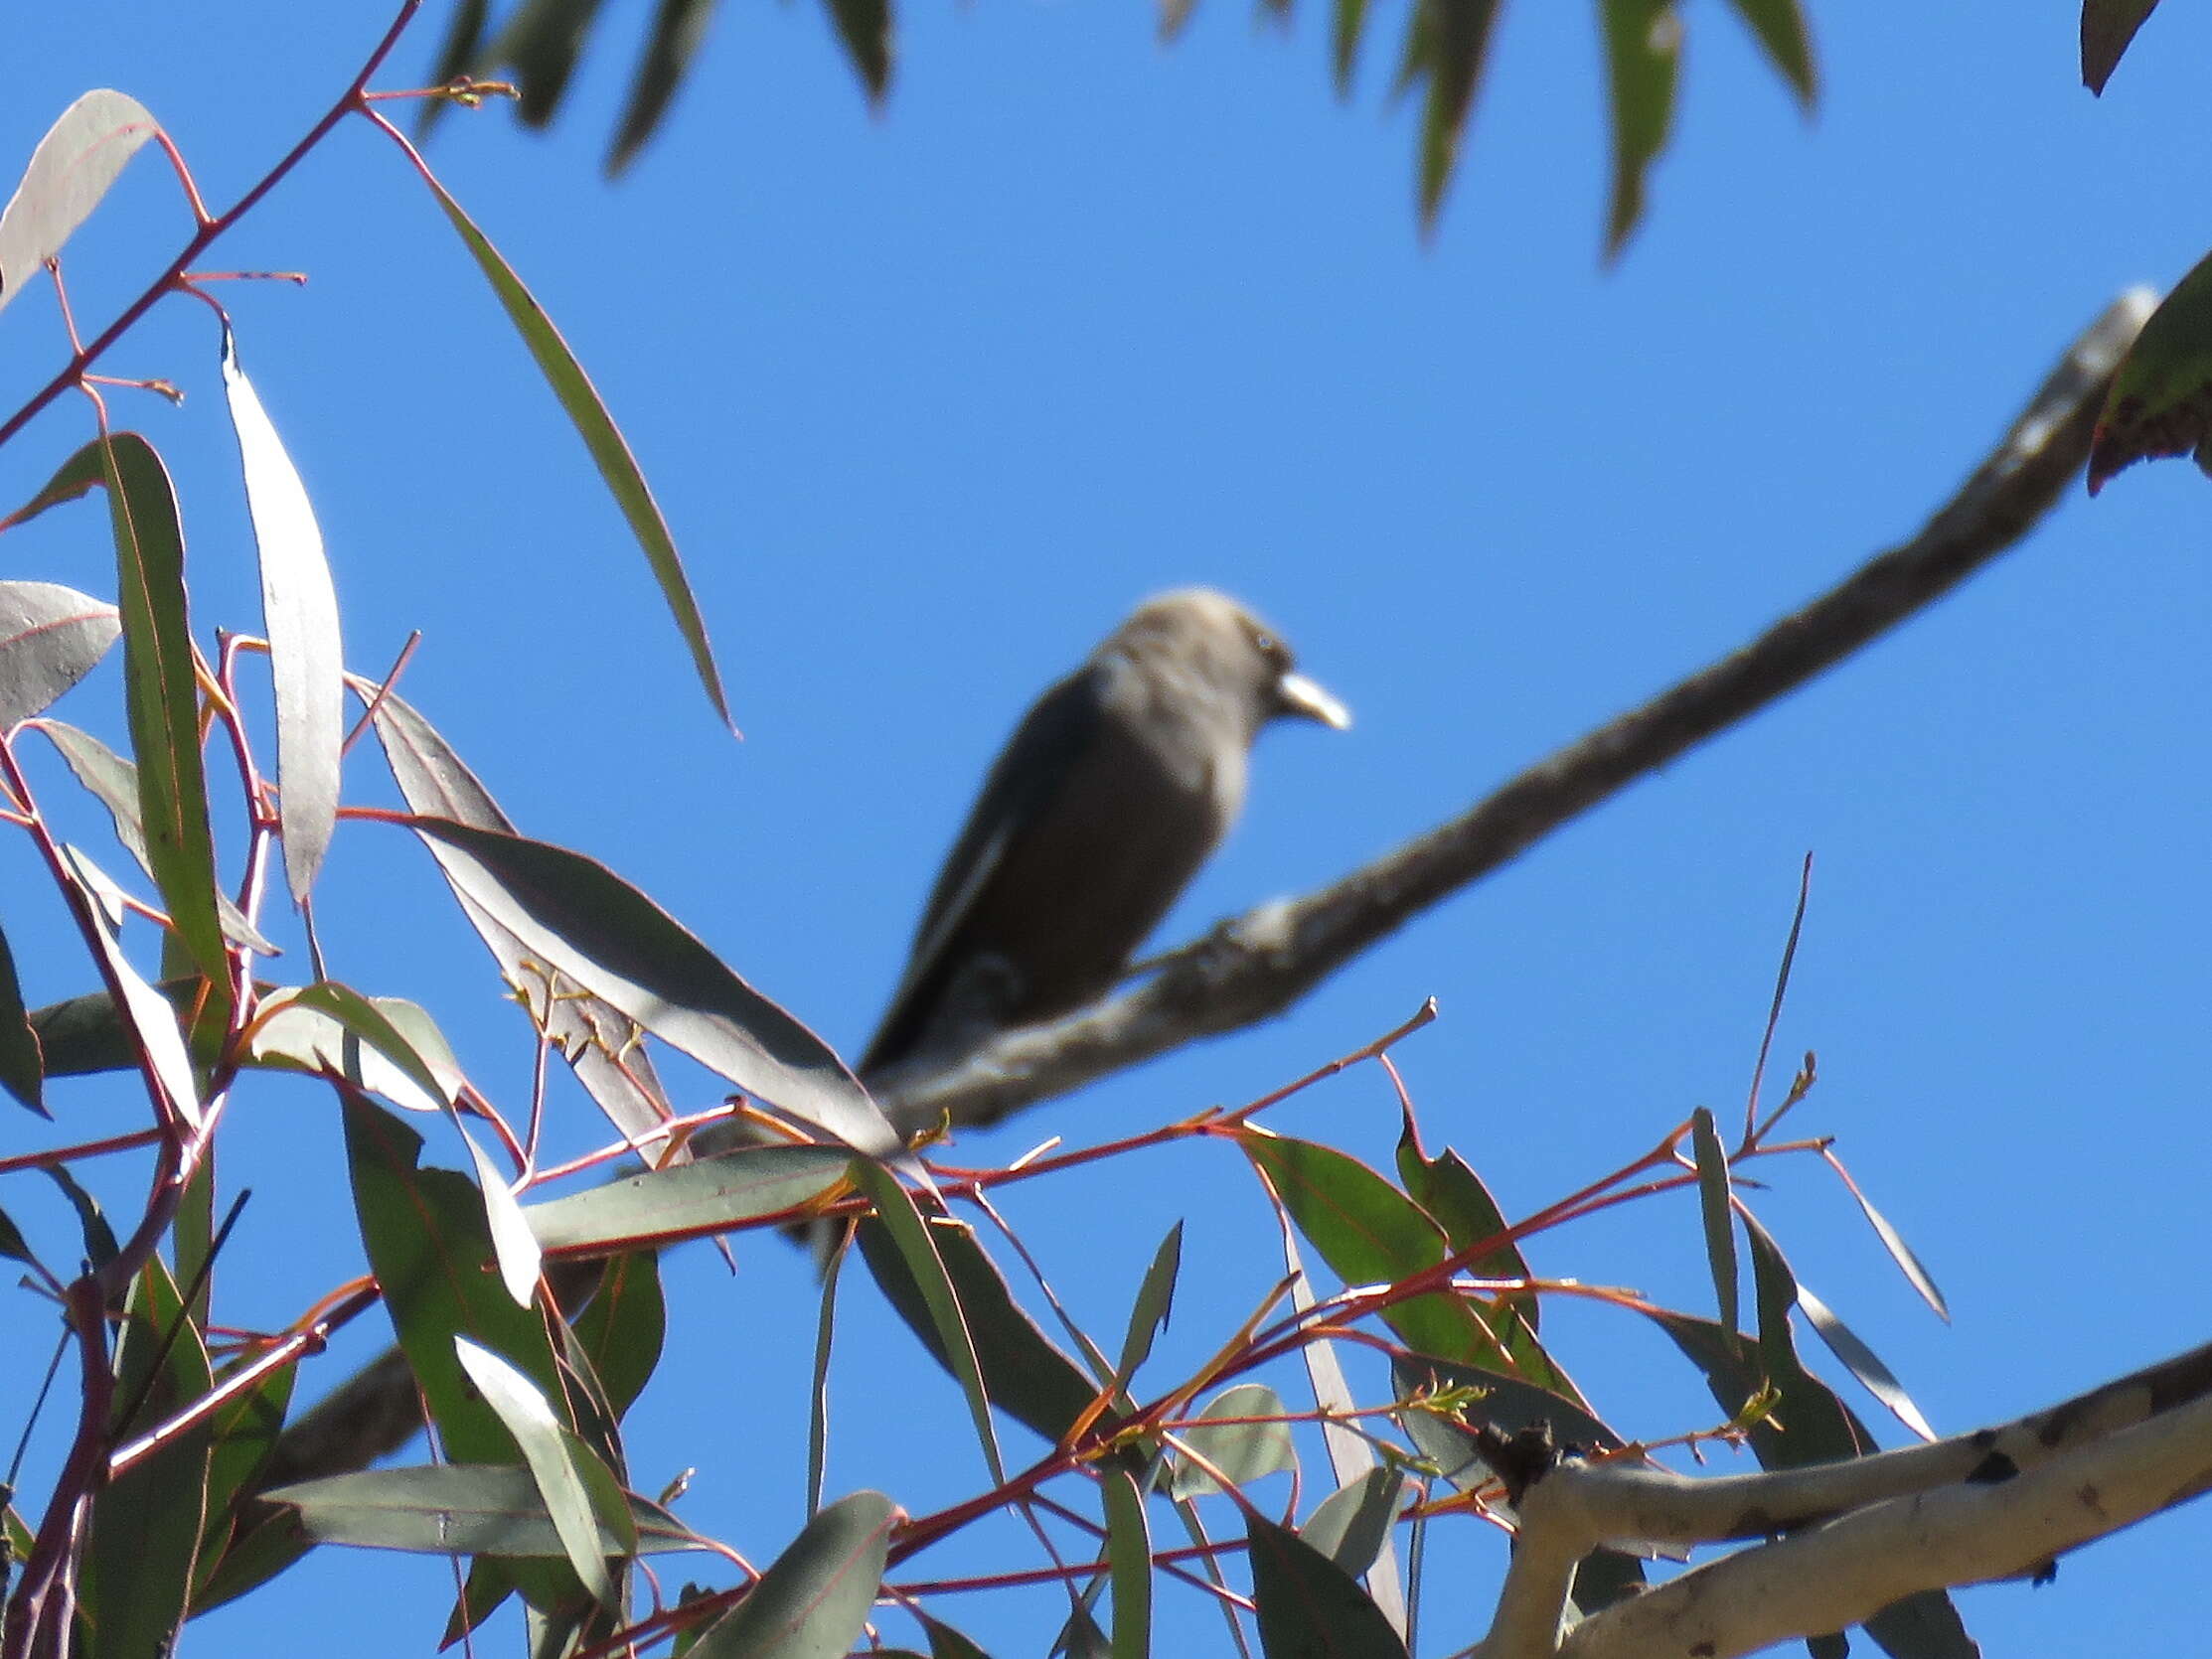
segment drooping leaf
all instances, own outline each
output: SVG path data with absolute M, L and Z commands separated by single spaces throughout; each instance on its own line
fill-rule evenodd
M 2158 0 L 2083 0 L 2080 28 L 2080 47 L 2083 83 L 2095 94 L 2101 95 L 2112 74 L 2144 21 L 2154 9 Z
M 4 1212 L 0 1210 L 0 1257 L 11 1259 L 36 1268 L 41 1266 L 22 1232 Z
M 1931 1442 L 1937 1435 L 1890 1368 L 1839 1318 L 1806 1286 L 1798 1286 L 1798 1304 L 1817 1334 L 1857 1380 L 1915 1433 Z
M 513 1465 L 441 1464 L 369 1470 L 301 1482 L 267 1491 L 266 1500 L 295 1508 L 309 1536 L 319 1542 L 435 1554 L 561 1558 L 567 1552 L 529 1469 Z M 627 1494 L 629 1520 L 639 1553 L 665 1553 L 703 1548 L 703 1541 L 661 1506 Z M 607 1556 L 623 1553 L 623 1537 L 594 1515 L 594 1547 Z
M 194 1574 L 195 1611 L 200 1610 L 200 1597 L 215 1579 L 235 1533 L 237 1505 L 266 1461 L 284 1425 L 298 1368 L 295 1361 L 271 1368 L 255 1385 L 237 1395 L 213 1421 L 213 1447 L 209 1469 L 207 1519 Z
M 957 1293 L 988 1395 L 1002 1410 L 1049 1442 L 1058 1441 L 1095 1401 L 1099 1387 L 1016 1302 L 1010 1287 L 970 1228 L 932 1226 L 929 1239 Z M 911 1268 L 880 1219 L 871 1217 L 862 1222 L 857 1236 L 866 1264 L 886 1299 L 940 1365 L 959 1380 L 935 1317 Z
M 487 53 L 491 66 L 513 68 L 518 88 L 522 118 L 528 125 L 543 126 L 552 120 L 565 94 L 581 50 L 603 0 L 526 0 L 516 9 Z
M 936 1338 L 934 1352 L 959 1383 L 966 1395 L 982 1453 L 995 1482 L 1003 1485 L 1007 1479 L 991 1416 L 991 1400 L 976 1334 L 964 1309 L 959 1290 L 940 1254 L 935 1235 L 958 1229 L 931 1227 L 894 1173 L 869 1159 L 858 1158 L 850 1166 L 853 1184 L 869 1199 L 883 1236 L 901 1263 L 927 1310 Z
M 465 1083 L 450 1049 L 424 1009 L 401 999 L 363 997 L 346 987 L 329 984 L 277 990 L 265 997 L 246 1044 L 246 1059 L 254 1065 L 339 1075 L 410 1112 L 435 1112 L 450 1107 Z
M 109 650 L 120 633 L 119 615 L 114 607 L 58 584 L 30 581 L 0 581 L 0 731 L 43 711 L 83 678 Z
M 1613 137 L 1613 175 L 1606 243 L 1607 257 L 1618 257 L 1643 214 L 1646 175 L 1668 138 L 1676 87 L 1682 26 L 1675 0 L 1603 0 L 1603 28 L 1609 76 Z
M 105 916 L 96 906 L 87 908 L 93 944 L 123 998 L 124 1014 L 138 1054 L 142 1054 L 170 1106 L 189 1125 L 198 1128 L 202 1112 L 191 1062 L 174 1009 L 136 971 L 119 948 Z M 88 890 L 101 878 L 82 855 L 65 846 L 64 858 L 76 880 Z
M 572 1251 L 614 1243 L 646 1243 L 693 1235 L 792 1210 L 839 1183 L 851 1162 L 849 1154 L 830 1146 L 770 1145 L 741 1148 L 727 1154 L 669 1169 L 645 1172 L 566 1196 L 526 1206 L 524 1211 L 543 1250 Z
M 217 884 L 198 726 L 198 692 L 184 579 L 184 546 L 174 492 L 164 465 L 143 437 L 125 431 L 111 435 L 106 446 L 106 479 L 116 554 L 125 658 L 126 709 L 138 770 L 141 824 L 149 865 L 176 932 L 201 974 L 216 985 L 228 984 L 228 967 L 216 902 Z
M 1949 1320 L 1948 1304 L 1932 1276 L 1895 1227 L 1875 1207 L 1831 1152 L 1829 1161 L 1857 1203 L 1885 1249 L 1908 1282 L 1941 1319 Z
M 646 556 L 690 652 L 696 672 L 718 717 L 726 724 L 731 717 L 703 620 L 667 525 L 633 456 L 591 382 L 541 306 L 501 254 L 442 186 L 425 174 L 425 179 L 577 430 Z
M 696 1659 L 841 1659 L 859 1637 L 881 1583 L 891 1535 L 904 1516 L 884 1495 L 861 1490 L 819 1511 L 737 1606 L 706 1630 L 689 1652 Z
M 1262 1383 L 1237 1384 L 1220 1392 L 1201 1410 L 1199 1422 L 1180 1432 L 1180 1436 L 1190 1449 L 1238 1487 L 1272 1473 L 1298 1467 L 1286 1406 L 1273 1390 Z M 1170 1489 L 1177 1498 L 1200 1496 L 1221 1490 L 1213 1474 L 1192 1459 L 1177 1456 L 1173 1458 Z
M 1772 65 L 1789 84 L 1802 106 L 1810 111 L 1817 99 L 1818 86 L 1808 25 L 1799 0 L 1730 0 L 1736 11 L 1753 33 Z
M 1148 1659 L 1152 1649 L 1152 1550 L 1144 1500 L 1135 1478 L 1127 1468 L 1109 1467 L 1100 1471 L 1099 1480 L 1107 1524 L 1107 1546 L 1113 1602 L 1111 1648 L 1112 1659 Z
M 730 1081 L 863 1152 L 883 1156 L 899 1150 L 899 1138 L 843 1062 L 818 1036 L 739 978 L 672 917 L 597 861 L 565 848 L 438 818 L 416 817 L 407 822 L 425 837 L 451 881 L 548 964 Z
M 455 1335 L 465 1335 L 520 1369 L 549 1401 L 561 1400 L 557 1367 L 540 1314 L 514 1301 L 501 1283 L 481 1190 L 454 1170 L 418 1166 L 422 1136 L 356 1091 L 345 1096 L 344 1121 L 356 1210 L 367 1252 L 414 1378 L 426 1399 L 448 1455 L 458 1462 L 506 1463 L 520 1457 L 514 1438 L 469 1381 L 452 1346 Z
M 806 1476 L 806 1510 L 810 1515 L 820 1510 L 826 1475 L 830 1429 L 829 1383 L 834 1342 L 838 1293 L 844 1266 L 852 1253 L 851 1231 L 842 1231 L 832 1247 L 822 1256 L 814 1355 L 809 1392 L 808 1450 Z
M 880 104 L 887 91 L 894 60 L 894 20 L 890 0 L 822 0 L 848 57 L 860 78 L 871 104 Z
M 705 38 L 715 0 L 658 0 L 627 103 L 620 118 L 606 164 L 609 176 L 622 173 L 658 128 Z
M 1405 1659 L 1406 1647 L 1350 1574 L 1304 1539 L 1254 1512 L 1247 1516 L 1247 1542 L 1261 1640 L 1267 1659 Z
M 1336 88 L 1340 96 L 1349 96 L 1363 27 L 1367 10 L 1367 0 L 1334 0 L 1332 54 Z
M 467 74 L 481 59 L 489 22 L 489 0 L 457 0 L 426 84 L 442 86 Z M 450 100 L 442 97 L 422 98 L 415 126 L 417 138 L 425 138 L 451 106 Z
M 506 1360 L 461 1335 L 453 1341 L 460 1366 L 519 1445 L 570 1565 L 603 1607 L 616 1605 L 616 1591 L 608 1572 L 579 1460 L 592 1454 L 565 1430 L 542 1391 Z
M 12 301 L 89 216 L 134 153 L 160 129 L 154 119 L 138 101 L 114 90 L 96 89 L 80 94 L 43 136 L 0 219 L 0 309 Z
M 1947 1591 L 1932 1589 L 1910 1595 L 1882 1609 L 1865 1621 L 1865 1630 L 1892 1659 L 1982 1659 L 1982 1649 L 1972 1639 Z
M 344 726 L 344 665 L 338 604 L 321 534 L 307 492 L 256 392 L 237 362 L 235 342 L 227 323 L 223 333 L 222 373 L 240 453 L 246 498 L 258 554 L 263 613 L 275 691 L 280 834 L 290 888 L 296 901 L 306 898 L 329 844 L 337 821 Z
M 1717 1298 L 1719 1326 L 1724 1334 L 1734 1332 L 1738 1324 L 1739 1286 L 1729 1165 L 1710 1108 L 1698 1107 L 1692 1117 L 1692 1138 L 1706 1252 Z
M 1423 229 L 1432 231 L 1454 169 L 1485 64 L 1500 0 L 1418 0 L 1409 26 L 1407 59 L 1401 79 L 1427 78 L 1419 151 L 1419 206 Z
M 90 1532 L 83 1559 L 82 1603 L 103 1654 L 155 1657 L 169 1652 L 186 1610 L 203 1520 L 213 1430 L 205 1422 L 175 1434 L 110 1480 L 94 1500 Z M 178 1289 L 158 1257 L 150 1257 L 132 1283 L 115 1356 L 115 1391 L 109 1431 L 120 1440 L 136 1436 L 207 1393 L 212 1381 L 201 1334 L 189 1324 Z
M 44 1062 L 39 1039 L 29 1020 L 12 956 L 4 931 L 0 931 L 0 1084 L 21 1104 L 41 1116 L 51 1118 L 43 1102 Z
M 141 792 L 137 767 L 88 733 L 59 720 L 41 719 L 34 726 L 52 742 L 79 782 L 108 810 L 118 841 L 150 878 L 153 870 L 140 817 Z M 215 894 L 218 920 L 226 939 L 269 958 L 280 954 L 219 887 Z
M 551 988 L 538 981 L 530 1001 L 536 1017 L 612 1124 L 636 1145 L 673 1115 L 642 1041 L 643 1029 L 616 1008 L 570 984 Z M 375 729 L 401 793 L 412 811 L 511 833 L 515 828 L 471 771 L 420 714 L 396 696 L 363 683 L 363 695 L 375 696 Z M 543 979 L 543 970 L 532 970 L 524 944 L 456 888 L 456 900 L 512 984 L 529 986 Z M 690 1152 L 681 1146 L 665 1151 L 653 1161 L 684 1161 Z

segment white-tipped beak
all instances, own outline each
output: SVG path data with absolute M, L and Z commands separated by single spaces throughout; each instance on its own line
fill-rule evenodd
M 1277 694 L 1281 711 L 1286 714 L 1310 719 L 1339 730 L 1347 729 L 1351 723 L 1351 713 L 1343 703 L 1306 676 L 1296 673 L 1287 673 L 1277 682 Z

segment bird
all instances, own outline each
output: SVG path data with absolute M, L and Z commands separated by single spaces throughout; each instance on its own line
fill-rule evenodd
M 1261 730 L 1276 718 L 1304 719 L 1341 730 L 1351 723 L 1346 705 L 1297 670 L 1280 633 L 1236 601 L 1214 590 L 1189 587 L 1147 599 L 1027 711 L 997 758 L 924 905 L 907 965 L 856 1071 L 870 1087 L 955 1061 L 1000 1032 L 1069 1013 L 1107 991 L 1238 816 L 1246 790 L 1249 752 Z

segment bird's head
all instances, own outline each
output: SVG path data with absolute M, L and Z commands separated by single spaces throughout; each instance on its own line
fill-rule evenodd
M 1278 631 L 1231 598 L 1207 588 L 1171 591 L 1146 601 L 1122 626 L 1108 646 L 1198 680 L 1243 716 L 1248 737 L 1274 717 L 1306 718 L 1342 731 L 1350 725 L 1350 712 L 1343 702 L 1296 669 L 1293 653 Z

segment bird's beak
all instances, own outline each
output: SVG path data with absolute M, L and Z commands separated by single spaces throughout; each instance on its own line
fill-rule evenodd
M 1279 711 L 1284 714 L 1313 720 L 1339 730 L 1347 729 L 1351 723 L 1351 712 L 1343 703 L 1306 676 L 1293 672 L 1281 676 L 1276 687 Z

